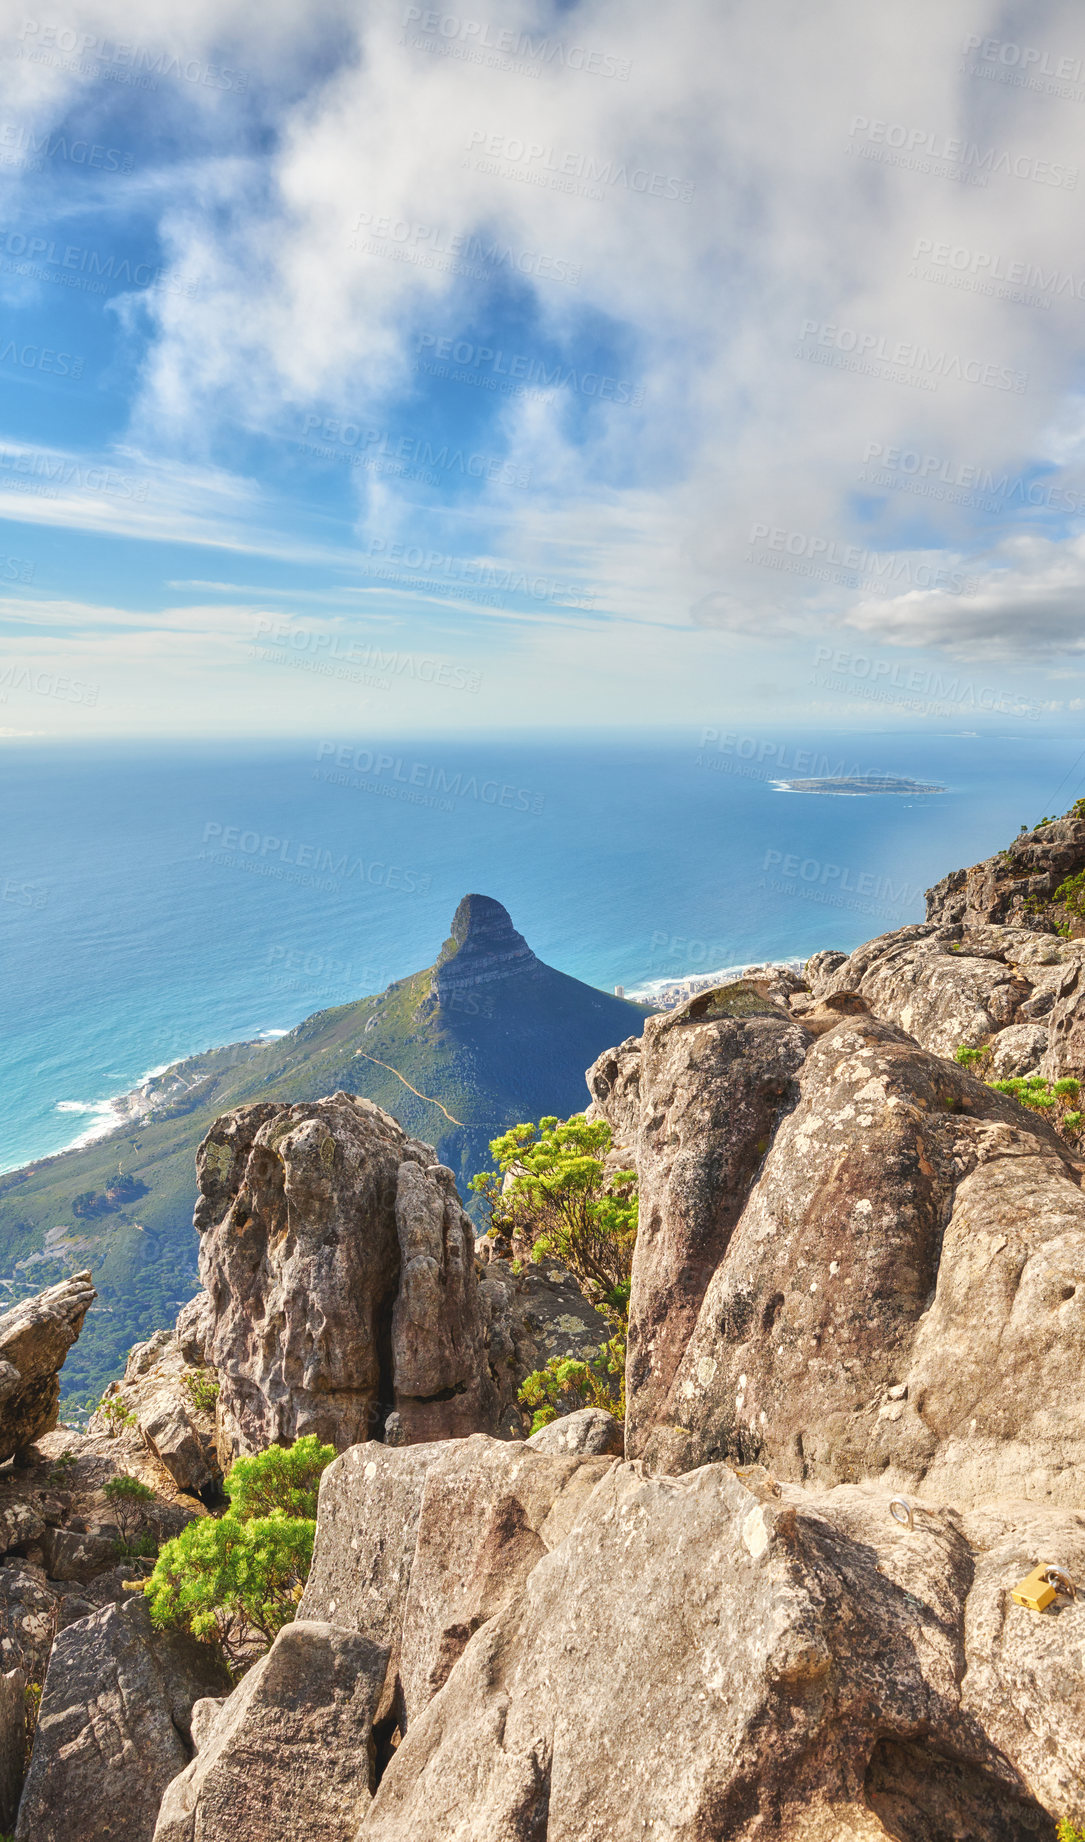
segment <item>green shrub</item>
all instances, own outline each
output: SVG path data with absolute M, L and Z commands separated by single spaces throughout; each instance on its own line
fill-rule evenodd
M 255 1631 L 269 1647 L 278 1631 L 294 1617 L 311 1563 L 316 1523 L 309 1519 L 288 1516 L 278 1509 L 270 1515 L 244 1520 L 234 1514 L 192 1521 L 180 1535 L 164 1545 L 145 1588 L 152 1621 L 158 1628 L 177 1627 L 218 1648 L 235 1675 Z
M 258 1454 L 236 1460 L 225 1478 L 224 1492 L 230 1500 L 230 1514 L 242 1521 L 280 1511 L 289 1517 L 315 1518 L 320 1476 L 337 1455 L 332 1445 L 321 1445 L 316 1435 L 305 1435 L 288 1448 L 275 1445 Z
M 1085 1842 L 1085 1827 L 1076 1826 L 1069 1819 L 1063 1819 L 1058 1822 L 1056 1833 L 1057 1842 Z
M 569 1358 L 552 1358 L 544 1368 L 525 1377 L 518 1394 L 519 1404 L 532 1412 L 529 1436 L 558 1417 L 585 1407 L 600 1407 L 620 1418 L 624 1413 L 625 1338 L 620 1333 L 603 1345 L 599 1357 L 590 1362 Z
M 236 1460 L 223 1484 L 231 1506 L 224 1516 L 196 1521 L 163 1547 L 146 1588 L 153 1623 L 161 1627 L 176 1626 L 218 1647 L 235 1676 L 251 1652 L 255 1633 L 269 1646 L 279 1629 L 293 1618 L 311 1562 L 319 1478 L 337 1454 L 331 1445 L 322 1445 L 315 1435 L 306 1435 L 288 1448 L 273 1446 L 258 1454 Z
M 637 1227 L 636 1173 L 629 1169 L 606 1175 L 604 1160 L 611 1147 L 611 1131 L 605 1120 L 589 1123 L 578 1114 L 563 1123 L 550 1116 L 535 1124 L 519 1124 L 490 1143 L 499 1171 L 478 1173 L 469 1186 L 482 1195 L 490 1210 L 491 1232 L 537 1262 L 549 1257 L 567 1267 L 591 1303 L 624 1321 Z
M 157 1545 L 151 1532 L 154 1519 L 155 1492 L 136 1478 L 126 1474 L 121 1474 L 110 1479 L 103 1488 L 103 1494 L 109 1504 L 120 1532 L 122 1556 L 155 1553 Z
M 97 1409 L 106 1421 L 110 1436 L 117 1437 L 125 1430 L 136 1426 L 138 1422 L 135 1412 L 128 1409 L 119 1395 L 112 1394 L 107 1390 L 100 1399 Z
M 70 1487 L 78 1461 L 72 1448 L 66 1448 L 55 1460 L 49 1475 L 49 1483 L 52 1488 L 65 1490 Z
M 220 1382 L 218 1376 L 208 1370 L 186 1370 L 183 1379 L 184 1385 L 194 1407 L 199 1411 L 214 1413 L 220 1390 Z
M 1080 1082 L 1072 1077 L 1063 1077 L 1051 1083 L 1038 1074 L 1020 1077 L 986 1080 L 985 1084 L 995 1091 L 1013 1098 L 1029 1109 L 1049 1118 L 1064 1138 L 1076 1143 L 1082 1127 L 1082 1112 L 1072 1104 L 1080 1098 Z M 971 1068 L 983 1077 L 982 1070 L 991 1054 L 990 1044 L 977 1048 L 959 1045 L 954 1058 L 958 1064 Z

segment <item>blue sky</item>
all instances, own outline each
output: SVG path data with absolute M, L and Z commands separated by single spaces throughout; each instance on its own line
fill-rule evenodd
M 7 737 L 215 736 L 565 725 L 788 723 L 1075 727 L 1082 704 L 1085 472 L 1083 441 L 1085 24 L 1070 4 L 1024 9 L 954 0 L 896 9 L 769 0 L 473 5 L 461 13 L 404 5 L 270 4 L 111 0 L 35 9 L 0 14 L 0 731 Z

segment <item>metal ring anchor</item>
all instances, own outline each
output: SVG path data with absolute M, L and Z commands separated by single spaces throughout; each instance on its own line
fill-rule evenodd
M 891 1498 L 889 1505 L 889 1514 L 898 1524 L 905 1526 L 910 1530 L 914 1529 L 914 1508 L 905 1497 L 898 1495 Z

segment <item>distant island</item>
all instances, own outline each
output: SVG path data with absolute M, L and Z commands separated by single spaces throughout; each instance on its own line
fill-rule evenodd
M 851 776 L 779 780 L 771 783 L 779 789 L 795 792 L 843 795 L 847 796 L 869 794 L 902 794 L 925 795 L 942 793 L 946 789 L 939 784 L 919 782 L 902 776 L 859 776 Z

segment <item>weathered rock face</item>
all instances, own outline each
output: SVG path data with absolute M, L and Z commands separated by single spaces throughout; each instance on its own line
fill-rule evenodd
M 754 987 L 741 983 L 698 996 L 677 1012 L 649 1019 L 641 1045 L 636 1153 L 640 1201 L 629 1319 L 627 1441 L 630 1452 L 640 1451 L 646 1428 L 668 1416 L 674 1379 L 709 1282 L 724 1255 L 753 1180 L 781 1116 L 796 1101 L 795 1077 L 811 1040 L 807 1033 Z M 623 1053 L 626 1075 L 615 1081 L 595 1064 L 594 1103 L 605 1118 L 616 1107 L 612 1130 L 630 1135 L 633 1093 L 632 1052 Z
M 679 1360 L 669 1401 L 642 1403 L 626 1439 L 659 1470 L 683 1471 L 711 1459 L 767 1463 L 782 1477 L 828 1484 L 874 1477 L 964 1505 L 1006 1495 L 1073 1504 L 1085 1495 L 1085 1411 L 1072 1378 L 1085 1364 L 1085 1202 L 1080 1185 L 1085 1170 L 1046 1124 L 885 1023 L 863 1015 L 843 1019 L 813 1043 L 801 1068 L 799 1104 L 782 1123 L 714 1272 Z M 722 1103 L 729 1077 L 714 1078 Z
M 1085 940 L 1062 940 L 1052 935 L 993 925 L 968 929 L 956 924 L 922 924 L 878 937 L 848 957 L 834 952 L 815 955 L 806 968 L 813 993 L 820 997 L 856 989 L 878 1015 L 899 1024 L 928 1049 L 951 1058 L 959 1046 L 991 1046 L 991 1078 L 1038 1072 L 1051 1081 L 1067 1075 L 1085 1079 Z M 810 999 L 792 999 L 792 1011 L 805 1022 Z
M 226 1457 L 314 1432 L 342 1449 L 383 1431 L 405 1441 L 462 1435 L 494 1423 L 497 1407 L 489 1376 L 473 1256 L 474 1232 L 458 1201 L 451 1176 L 430 1147 L 407 1137 L 391 1117 L 369 1101 L 340 1093 L 329 1099 L 291 1106 L 268 1103 L 238 1109 L 218 1120 L 197 1154 L 200 1194 L 194 1219 L 201 1238 L 200 1267 L 215 1321 L 208 1354 L 220 1377 L 220 1429 Z
M 433 1699 L 410 1721 L 358 1831 L 358 1842 L 436 1842 L 450 1835 L 523 1842 L 632 1842 L 647 1833 L 663 1842 L 692 1842 L 709 1835 L 794 1842 L 978 1836 L 994 1842 L 1054 1842 L 1053 1808 L 1072 1816 L 1085 1808 L 1080 1732 L 1085 1695 L 1076 1659 L 1085 1629 L 1085 1608 L 1062 1600 L 1059 1615 L 1039 1617 L 1008 1606 L 1008 1588 L 1020 1577 L 1018 1553 L 1058 1545 L 1069 1566 L 1085 1535 L 1083 1519 L 1029 1510 L 1030 1525 L 1014 1532 L 1012 1511 L 966 1533 L 949 1514 L 918 1512 L 911 1532 L 888 1518 L 884 1494 L 847 1487 L 820 1495 L 768 1479 L 748 1490 L 726 1466 L 711 1466 L 679 1480 L 647 1476 L 633 1463 L 612 1467 L 596 1484 L 564 1538 L 538 1559 L 516 1592 L 478 1628 Z M 1067 1747 L 1063 1737 L 1076 1719 L 1080 1733 Z
M 213 1382 L 215 1373 L 185 1360 L 178 1333 L 164 1330 L 130 1351 L 123 1380 L 109 1386 L 105 1398 L 117 1400 L 125 1410 L 135 1415 L 139 1431 L 149 1451 L 159 1460 L 179 1489 L 193 1496 L 214 1497 L 222 1480 L 222 1469 L 217 1457 L 215 1415 L 211 1404 L 199 1405 L 198 1385 Z M 106 1432 L 109 1423 L 101 1410 L 90 1419 L 91 1431 Z
M 450 934 L 435 965 L 431 991 L 441 1004 L 452 1006 L 467 993 L 512 976 L 531 972 L 541 965 L 524 938 L 515 928 L 506 909 L 493 898 L 470 893 L 461 900 L 454 915 Z
M 153 1842 L 260 1842 L 297 1837 L 309 1842 L 352 1842 L 359 1820 L 368 1805 L 374 1774 L 373 1718 L 387 1663 L 387 1653 L 360 1636 L 326 1623 L 297 1621 L 281 1630 L 272 1647 L 203 1728 L 197 1758 L 166 1788 Z
M 1085 866 L 1085 815 L 1059 819 L 1018 836 L 1007 849 L 970 868 L 952 872 L 927 892 L 927 920 L 938 924 L 957 923 L 970 928 L 995 923 L 1051 934 L 1057 921 L 1067 921 L 1076 935 L 1085 932 L 1080 919 L 1055 900 L 1056 890 L 1064 880 L 1080 873 Z
M 497 1403 L 495 1430 L 503 1436 L 521 1438 L 526 1417 L 516 1401 L 523 1378 L 555 1358 L 590 1361 L 613 1333 L 606 1320 L 588 1303 L 567 1271 L 549 1259 L 540 1264 L 525 1260 L 515 1272 L 509 1259 L 491 1257 L 483 1266 L 479 1287 L 485 1322 L 485 1337 L 491 1379 Z M 490 1248 L 485 1240 L 478 1244 L 484 1260 Z
M 9 1834 L 15 1823 L 23 1780 L 26 1710 L 26 1677 L 22 1670 L 15 1669 L 0 1673 L 0 1822 L 4 1827 L 4 1833 Z
M 58 1373 L 70 1348 L 79 1335 L 87 1311 L 97 1295 L 89 1273 L 80 1274 L 51 1287 L 0 1316 L 0 1463 L 26 1448 L 40 1435 L 50 1432 L 57 1423 L 60 1388 Z
M 388 1653 L 388 1672 L 378 1710 L 378 1722 L 405 1727 L 441 1686 L 473 1632 L 514 1595 L 540 1557 L 563 1538 L 584 1501 L 613 1463 L 612 1458 L 532 1450 L 528 1445 L 479 1437 L 398 1451 L 373 1442 L 345 1453 L 322 1477 L 315 1556 L 298 1616 L 331 1621 L 361 1633 Z
M 71 1625 L 59 1632 L 50 1657 L 30 1767 L 19 1810 L 15 1842 L 128 1842 L 151 1842 L 165 1785 L 186 1766 L 192 1753 L 187 1728 L 194 1701 L 226 1687 L 223 1668 L 210 1648 L 178 1635 L 153 1632 L 144 1600 L 137 1596 Z

